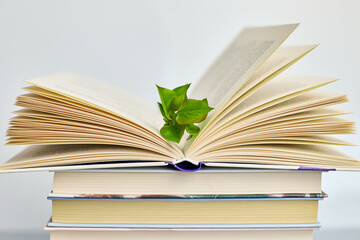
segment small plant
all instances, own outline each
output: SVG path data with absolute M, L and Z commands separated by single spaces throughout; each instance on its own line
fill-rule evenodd
M 161 99 L 161 103 L 157 102 L 159 107 L 165 123 L 160 130 L 161 136 L 167 140 L 179 143 L 183 135 L 185 130 L 190 134 L 190 137 L 194 136 L 198 134 L 201 129 L 193 123 L 199 123 L 206 119 L 208 112 L 214 108 L 209 107 L 208 102 L 206 98 L 202 100 L 188 99 L 187 96 L 187 91 L 191 84 L 186 84 L 176 88 L 172 90 L 165 88 L 156 85 Z

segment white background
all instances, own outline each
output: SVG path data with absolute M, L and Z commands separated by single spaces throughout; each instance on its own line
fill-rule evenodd
M 346 93 L 351 101 L 342 107 L 356 113 L 347 117 L 360 123 L 360 67 L 359 63 L 360 51 L 360 5 L 355 1 L 224 1 L 46 1 L 10 1 L 0 1 L 0 128 L 1 140 L 4 144 L 5 134 L 10 113 L 16 109 L 13 104 L 17 95 L 23 92 L 19 90 L 26 85 L 23 80 L 65 70 L 71 71 L 107 81 L 155 103 L 156 93 L 155 83 L 171 88 L 183 83 L 196 81 L 211 62 L 243 27 L 255 25 L 267 25 L 300 22 L 300 26 L 285 44 L 305 44 L 320 43 L 319 47 L 286 72 L 286 74 L 296 74 L 339 77 L 341 80 L 325 88 L 335 91 Z M 51 189 L 52 177 L 51 173 L 0 174 L 0 232 L 9 231 L 41 231 L 51 214 L 51 204 L 45 199 Z M 322 231 L 338 229 L 360 229 L 360 173 L 346 172 L 326 173 L 323 179 L 323 189 L 329 194 L 329 198 L 321 202 L 319 218 L 324 227 Z M 4 162 L 23 147 L 4 146 L 0 144 L 0 163 Z M 360 160 L 359 147 L 343 149 Z M 360 144 L 358 135 L 344 138 Z

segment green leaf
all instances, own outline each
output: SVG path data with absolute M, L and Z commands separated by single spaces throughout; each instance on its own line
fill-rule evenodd
M 172 90 L 161 87 L 156 85 L 161 99 L 161 104 L 159 101 L 158 104 L 159 108 L 162 115 L 165 123 L 160 130 L 161 135 L 164 139 L 178 143 L 180 142 L 185 130 L 189 133 L 189 138 L 195 136 L 199 133 L 200 129 L 198 126 L 194 125 L 194 123 L 199 123 L 203 121 L 207 116 L 209 111 L 210 111 L 214 108 L 209 107 L 207 99 L 205 98 L 201 100 L 188 99 L 187 92 L 191 84 L 186 84 L 175 88 Z
M 187 97 L 187 91 L 191 84 L 187 84 L 180 86 L 172 90 L 176 93 L 177 96 L 184 96 L 184 100 L 185 100 L 189 99 Z
M 163 88 L 157 85 L 156 84 L 159 94 L 162 104 L 165 115 L 169 118 L 169 110 L 170 104 L 173 99 L 176 95 L 175 91 L 169 89 Z
M 167 117 L 164 111 L 163 107 L 161 103 L 157 102 L 161 113 L 163 117 L 167 119 Z
M 200 129 L 200 128 L 192 123 L 185 125 L 185 128 L 188 133 L 192 135 L 197 135 L 199 133 Z
M 191 123 L 197 123 L 203 121 L 206 117 L 208 112 L 212 110 L 214 108 L 209 107 L 207 103 L 205 101 L 192 99 L 188 99 L 182 104 L 178 110 L 176 120 L 177 123 L 181 125 L 185 125 Z
M 205 98 L 200 101 L 203 101 L 205 103 L 207 104 L 205 105 L 208 105 L 208 101 L 207 98 Z
M 172 111 L 177 111 L 181 105 L 184 101 L 184 99 L 185 101 L 184 96 L 175 96 L 171 102 L 170 105 L 169 109 Z
M 198 123 L 199 123 L 206 119 L 207 115 L 208 114 L 204 115 L 198 119 L 193 122 Z M 204 102 L 207 106 L 208 104 L 208 100 L 205 98 L 200 101 Z
M 173 126 L 170 126 L 166 124 L 160 129 L 161 136 L 165 138 L 167 140 L 179 143 L 183 135 L 185 130 L 185 126 L 181 125 L 175 123 Z

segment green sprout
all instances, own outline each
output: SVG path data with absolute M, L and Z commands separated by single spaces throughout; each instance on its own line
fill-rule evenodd
M 165 122 L 163 126 L 160 130 L 161 136 L 167 140 L 179 143 L 181 139 L 184 134 L 185 130 L 190 134 L 190 137 L 195 136 L 200 132 L 200 128 L 193 123 L 199 123 L 206 119 L 208 112 L 214 108 L 209 107 L 208 102 L 206 98 L 202 100 L 188 99 L 187 96 L 187 91 L 191 84 L 186 84 L 176 88 L 172 90 L 158 86 L 156 85 L 160 96 L 161 102 L 157 102 L 164 121 Z

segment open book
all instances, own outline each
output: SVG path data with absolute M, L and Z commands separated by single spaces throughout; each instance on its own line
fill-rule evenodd
M 215 108 L 200 126 L 201 130 L 197 136 L 176 144 L 168 142 L 160 136 L 159 130 L 162 125 L 162 117 L 155 105 L 143 101 L 137 97 L 99 81 L 68 73 L 61 73 L 25 81 L 33 85 L 25 88 L 29 93 L 19 96 L 15 105 L 22 107 L 11 120 L 8 132 L 8 145 L 32 145 L 1 166 L 0 171 L 12 171 L 99 168 L 173 165 L 178 168 L 195 170 L 203 165 L 229 167 L 296 169 L 322 168 L 348 170 L 360 170 L 360 165 L 358 161 L 335 150 L 328 145 L 352 145 L 329 135 L 338 134 L 349 134 L 354 132 L 354 123 L 338 116 L 348 113 L 330 106 L 348 101 L 344 94 L 319 91 L 315 89 L 338 80 L 334 78 L 318 77 L 277 76 L 283 71 L 316 47 L 315 45 L 303 46 L 279 47 L 298 25 L 296 24 L 285 25 L 244 29 L 216 60 L 195 86 L 189 97 L 198 99 L 207 98 L 210 106 Z

